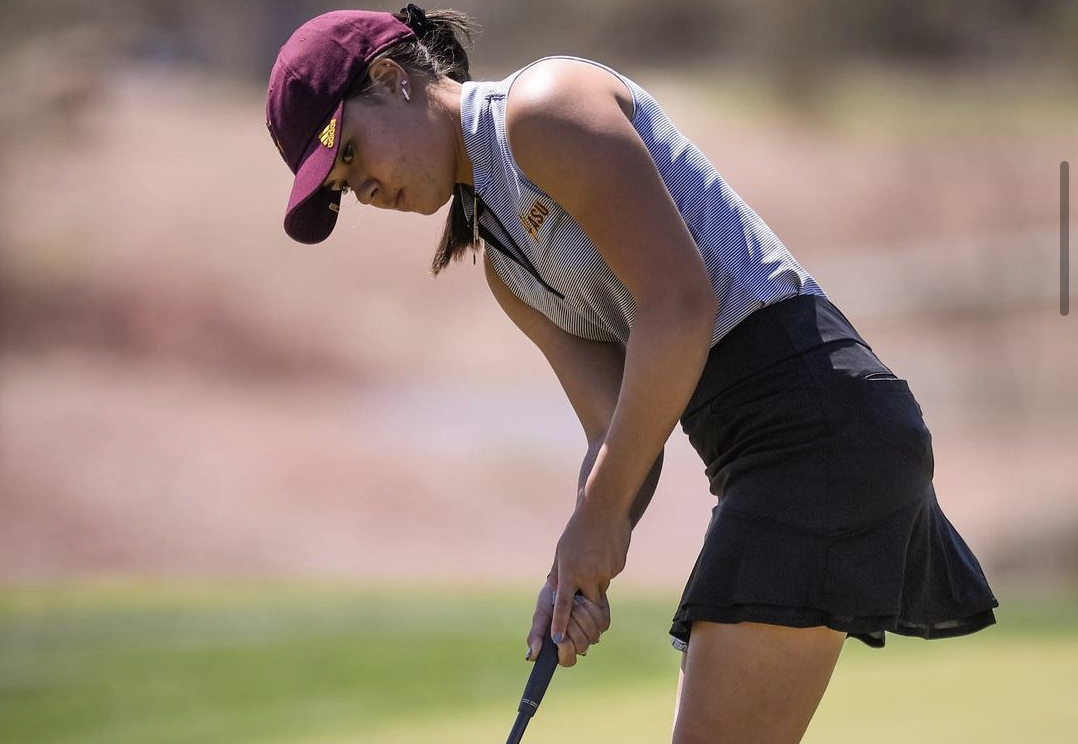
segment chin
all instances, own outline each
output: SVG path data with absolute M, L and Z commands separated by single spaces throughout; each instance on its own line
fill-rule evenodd
M 436 213 L 449 202 L 452 197 L 454 192 L 451 190 L 448 195 L 441 199 L 439 203 L 433 205 L 429 204 L 416 207 L 413 211 L 428 216 L 433 215 Z

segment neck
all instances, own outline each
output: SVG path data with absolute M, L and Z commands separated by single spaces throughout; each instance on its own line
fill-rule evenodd
M 456 144 L 456 182 L 472 186 L 474 180 L 472 165 L 463 140 L 461 116 L 461 104 L 462 84 L 448 78 L 443 78 L 428 88 L 428 93 L 432 104 L 446 116 L 448 124 L 452 126 L 454 140 Z

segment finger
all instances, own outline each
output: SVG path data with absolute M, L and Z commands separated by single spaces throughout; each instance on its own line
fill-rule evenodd
M 566 667 L 571 667 L 575 665 L 577 661 L 577 654 L 568 641 L 558 646 L 558 653 L 559 665 Z
M 575 646 L 568 637 L 568 631 L 575 588 L 567 583 L 562 581 L 555 595 L 550 635 L 552 640 L 558 645 L 560 665 L 568 667 L 576 664 L 576 653 Z
M 559 645 L 564 642 L 568 628 L 576 587 L 563 583 L 558 589 L 554 599 L 551 627 L 551 638 Z
M 571 615 L 571 621 L 577 626 L 589 645 L 598 643 L 602 629 L 604 618 L 600 607 L 592 603 L 580 594 L 574 599 L 574 605 Z M 580 648 L 580 642 L 574 637 L 574 641 Z
M 544 643 L 548 640 L 547 635 L 547 630 L 550 626 L 552 614 L 552 591 L 548 585 L 544 585 L 538 596 L 531 626 L 527 639 L 528 648 L 526 660 L 531 661 L 537 659 Z
M 593 643 L 587 632 L 580 623 L 576 619 L 577 613 L 575 612 L 571 615 L 566 644 L 572 644 L 574 655 L 586 656 L 589 648 Z

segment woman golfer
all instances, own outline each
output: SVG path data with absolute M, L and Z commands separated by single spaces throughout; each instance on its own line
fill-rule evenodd
M 653 98 L 631 80 L 595 62 L 563 57 L 540 60 L 498 82 L 471 82 L 462 40 L 470 30 L 463 14 L 409 7 L 396 14 L 360 11 L 329 12 L 306 23 L 284 44 L 271 74 L 267 103 L 268 129 L 295 178 L 284 221 L 285 232 L 300 243 L 318 243 L 330 234 L 347 191 L 365 205 L 430 215 L 451 201 L 445 232 L 432 264 L 436 274 L 454 259 L 481 250 L 489 287 L 506 314 L 544 352 L 588 437 L 575 506 L 561 534 L 528 638 L 530 659 L 539 652 L 548 620 L 562 665 L 572 665 L 609 625 L 608 586 L 624 566 L 632 529 L 648 505 L 660 471 L 664 443 L 678 421 L 703 460 L 717 506 L 671 627 L 676 646 L 684 651 L 674 742 L 799 742 L 821 698 L 847 636 L 881 647 L 885 631 L 931 638 L 969 634 L 993 623 L 996 602 L 973 555 L 942 513 L 933 492 L 931 438 L 906 382 L 892 374 L 763 221 L 731 189 L 704 155 L 681 135 Z

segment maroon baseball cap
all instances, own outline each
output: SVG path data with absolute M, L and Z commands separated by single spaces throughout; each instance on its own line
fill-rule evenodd
M 322 187 L 336 159 L 341 132 L 344 97 L 353 84 L 365 76 L 371 60 L 397 43 L 416 35 L 411 28 L 390 13 L 357 10 L 327 12 L 307 22 L 295 31 L 281 49 L 271 72 L 267 94 L 267 126 L 275 144 L 295 177 L 284 220 L 284 230 L 297 242 L 312 244 L 325 240 L 335 227 L 342 193 Z

